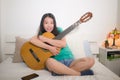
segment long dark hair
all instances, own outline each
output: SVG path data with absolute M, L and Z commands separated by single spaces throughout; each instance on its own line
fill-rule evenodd
M 47 13 L 43 15 L 41 20 L 38 32 L 37 37 L 39 37 L 39 35 L 40 35 L 45 32 L 46 32 L 44 28 L 44 24 L 43 26 L 44 20 L 47 16 L 48 17 L 52 18 L 54 23 L 54 28 L 52 32 L 50 33 L 53 33 L 56 37 L 59 33 L 57 29 L 57 26 L 55 18 L 53 14 L 51 13 Z

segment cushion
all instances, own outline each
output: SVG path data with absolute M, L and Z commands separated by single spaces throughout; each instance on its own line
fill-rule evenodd
M 13 58 L 13 63 L 16 63 L 23 62 L 22 57 L 21 59 L 20 51 L 23 44 L 27 41 L 29 40 L 22 38 L 18 36 L 16 38 L 15 51 Z

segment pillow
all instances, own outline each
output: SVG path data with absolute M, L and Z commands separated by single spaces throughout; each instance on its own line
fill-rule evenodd
M 15 52 L 13 58 L 13 63 L 16 63 L 23 62 L 23 61 L 20 54 L 20 50 L 23 44 L 29 40 L 22 38 L 18 36 L 19 37 L 16 37 Z

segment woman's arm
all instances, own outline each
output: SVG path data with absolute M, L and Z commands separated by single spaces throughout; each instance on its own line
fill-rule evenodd
M 66 40 L 67 39 L 63 38 L 60 40 L 47 38 L 43 36 L 39 36 L 39 39 L 42 41 L 52 45 L 57 47 L 61 48 L 66 46 Z
M 59 49 L 58 51 L 57 47 L 53 46 L 51 46 L 45 43 L 39 39 L 38 40 L 37 36 L 35 36 L 31 38 L 30 41 L 31 43 L 37 46 L 48 50 L 52 52 L 54 54 L 52 55 L 57 55 L 59 53 Z

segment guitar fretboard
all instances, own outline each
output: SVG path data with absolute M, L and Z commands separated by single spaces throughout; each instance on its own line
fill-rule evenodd
M 64 36 L 70 32 L 80 24 L 80 21 L 79 20 L 66 29 L 61 33 L 54 38 L 54 39 L 58 39 L 59 40 L 63 38 Z

